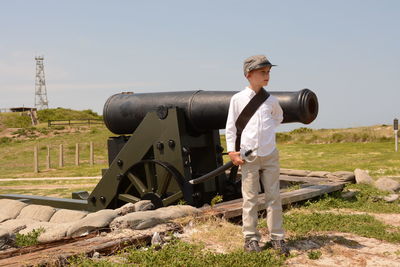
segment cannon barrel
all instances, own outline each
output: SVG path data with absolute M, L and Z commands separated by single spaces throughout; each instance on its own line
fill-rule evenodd
M 237 91 L 205 91 L 200 90 L 196 91 L 168 92 L 134 94 L 135 93 L 121 93 L 111 96 L 104 105 L 103 116 L 105 124 L 110 131 L 116 134 L 132 134 L 149 111 L 155 111 L 161 107 L 169 108 L 176 107 L 183 110 L 189 127 L 192 131 L 199 132 L 216 129 L 224 129 L 226 124 L 230 100 Z M 277 98 L 283 110 L 284 116 L 283 123 L 298 122 L 309 124 L 317 117 L 318 111 L 318 100 L 315 94 L 309 89 L 305 89 L 298 91 L 274 91 L 269 93 Z

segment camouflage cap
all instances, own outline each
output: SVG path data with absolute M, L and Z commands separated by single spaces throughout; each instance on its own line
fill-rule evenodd
M 272 65 L 268 59 L 263 55 L 255 55 L 245 59 L 243 67 L 244 70 L 244 74 L 247 78 L 247 75 L 250 71 L 261 68 L 269 66 L 275 66 L 277 65 Z

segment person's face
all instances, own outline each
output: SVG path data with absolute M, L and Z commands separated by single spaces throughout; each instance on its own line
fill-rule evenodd
M 270 78 L 270 71 L 271 67 L 269 66 L 266 67 L 254 70 L 249 73 L 247 77 L 249 81 L 252 85 L 260 87 L 267 86 Z

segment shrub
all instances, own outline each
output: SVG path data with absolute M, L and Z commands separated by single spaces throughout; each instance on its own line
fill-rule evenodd
M 290 134 L 284 133 L 277 133 L 276 136 L 277 142 L 287 142 L 291 140 L 292 140 L 292 136 Z
M 295 129 L 290 132 L 292 134 L 296 134 L 309 133 L 313 131 L 312 129 L 305 127 L 301 127 L 296 129 Z
M 12 139 L 8 137 L 1 137 L 0 140 L 0 144 L 7 144 L 12 142 Z
M 334 133 L 331 138 L 332 142 L 337 143 L 344 141 L 345 137 L 342 133 Z
M 223 200 L 223 196 L 219 195 L 216 195 L 211 201 L 210 206 L 213 207 L 218 203 L 222 202 Z
M 322 255 L 321 251 L 317 250 L 311 250 L 313 251 L 309 251 L 308 254 L 308 258 L 314 260 L 315 260 L 319 259 Z
M 7 113 L 9 114 L 4 114 L 2 117 L 2 123 L 8 128 L 25 128 L 31 126 L 31 118 L 25 114 L 21 113 Z
M 38 228 L 40 229 L 35 229 L 30 232 L 26 234 L 21 234 L 17 233 L 16 235 L 16 239 L 15 243 L 18 247 L 22 247 L 35 245 L 38 244 L 38 238 L 42 232 L 43 233 L 45 231 L 44 228 Z
M 101 117 L 95 112 L 90 109 L 86 109 L 88 110 L 82 110 L 82 112 L 87 114 L 91 116 L 92 117 L 99 117 L 97 118 Z

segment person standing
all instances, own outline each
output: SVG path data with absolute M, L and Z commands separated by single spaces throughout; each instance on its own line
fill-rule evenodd
M 279 161 L 279 153 L 276 147 L 275 134 L 276 129 L 283 120 L 283 112 L 276 97 L 270 95 L 264 88 L 269 82 L 271 69 L 274 65 L 263 55 L 256 55 L 245 59 L 243 67 L 245 76 L 250 84 L 245 89 L 237 93 L 231 98 L 226 127 L 226 139 L 229 156 L 234 165 L 241 166 L 242 176 L 243 213 L 242 217 L 243 225 L 242 229 L 245 241 L 244 250 L 251 252 L 261 252 L 259 244 L 261 236 L 257 229 L 258 215 L 257 203 L 260 186 L 260 178 L 266 195 L 264 199 L 267 212 L 267 221 L 272 247 L 284 255 L 289 255 L 289 251 L 284 242 L 284 231 L 282 227 L 282 206 L 280 196 L 279 176 L 280 172 Z M 251 162 L 245 162 L 240 156 L 240 151 L 254 150 L 255 160 Z

